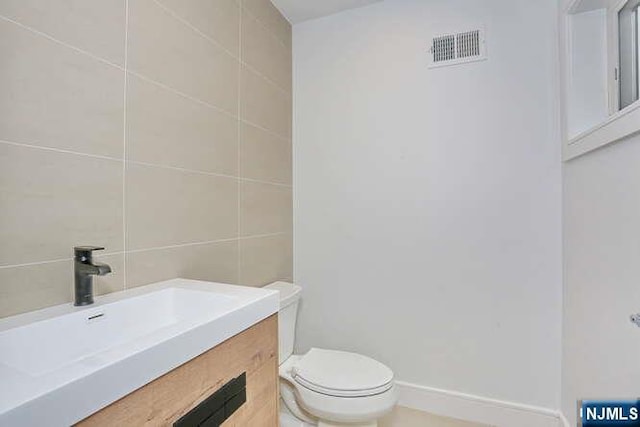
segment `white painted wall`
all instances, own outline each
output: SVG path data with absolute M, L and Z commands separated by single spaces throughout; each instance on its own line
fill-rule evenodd
M 295 279 L 304 289 L 298 336 L 299 351 L 318 346 L 356 351 L 375 357 L 392 367 L 401 380 L 433 387 L 551 408 L 559 407 L 561 291 L 561 205 L 560 150 L 556 119 L 556 0 L 391 0 L 294 26 L 294 151 Z M 489 61 L 432 70 L 426 68 L 430 35 L 434 32 L 465 29 L 481 23 L 487 29 Z
M 588 153 L 563 164 L 564 269 L 562 397 L 562 411 L 572 425 L 576 425 L 577 400 L 588 398 L 637 398 L 640 381 L 640 366 L 637 361 L 640 350 L 640 330 L 629 321 L 629 315 L 640 311 L 640 136 L 635 136 Z M 559 0 L 563 9 L 570 0 Z
M 629 315 L 640 312 L 640 137 L 636 137 L 613 144 L 566 163 L 564 169 L 565 275 L 564 329 L 563 348 L 563 412 L 575 426 L 576 404 L 579 398 L 635 398 L 639 395 L 640 373 L 640 329 L 630 322 Z

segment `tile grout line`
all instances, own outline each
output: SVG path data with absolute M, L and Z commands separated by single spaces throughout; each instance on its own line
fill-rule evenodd
M 250 15 L 274 38 L 286 49 L 290 49 L 286 42 L 280 38 L 273 29 L 272 29 L 255 14 L 251 9 L 244 6 L 242 0 L 238 6 L 243 10 L 244 10 Z M 280 13 L 280 11 L 277 12 Z
M 239 61 L 239 57 L 216 40 L 204 33 L 199 29 L 193 25 L 168 6 L 164 5 L 161 1 L 157 0 L 153 0 L 156 5 L 168 13 L 175 19 L 195 32 L 222 50 L 227 54 L 233 58 Z
M 0 270 L 13 268 L 17 268 L 33 266 L 44 264 L 49 264 L 68 261 L 72 261 L 74 259 L 72 258 L 59 258 L 61 259 L 56 259 L 39 261 L 24 263 L 4 265 L 0 265 Z
M 132 254 L 152 251 L 172 249 L 186 247 L 205 245 L 210 244 L 234 242 L 234 241 L 256 239 L 280 236 L 290 234 L 290 233 L 283 231 L 284 232 L 279 232 L 260 234 L 245 236 L 232 237 L 228 238 L 186 243 L 180 244 L 160 246 L 141 249 L 136 249 L 128 250 L 127 253 Z
M 277 133 L 271 130 L 260 125 L 245 119 L 241 119 L 241 123 L 242 122 L 263 131 L 264 132 L 283 141 L 290 142 L 292 138 L 290 137 L 284 136 Z
M 50 41 L 68 48 L 73 50 L 77 52 L 88 56 L 95 60 L 116 68 L 120 70 L 124 70 L 123 66 L 101 57 L 90 52 L 72 45 L 68 43 L 58 39 L 46 33 L 16 21 L 12 19 L 2 15 L 0 15 L 0 19 L 4 20 L 20 27 L 21 28 L 38 35 Z
M 190 169 L 176 166 L 164 165 L 160 165 L 152 163 L 142 161 L 132 160 L 128 160 L 127 162 L 134 165 L 166 169 L 196 174 L 232 179 L 240 179 L 240 176 L 229 175 L 220 173 L 197 170 Z
M 234 59 L 253 71 L 255 73 L 259 75 L 285 94 L 290 95 L 289 91 L 273 80 L 243 61 L 242 56 L 235 54 L 224 46 L 218 41 L 203 32 L 173 10 L 167 6 L 163 4 L 158 0 L 153 0 L 156 5 L 171 15 L 171 16 L 182 24 L 190 29 Z M 270 30 L 256 17 L 247 9 L 245 9 L 259 24 L 266 28 L 270 35 L 273 36 Z M 242 12 L 243 8 L 239 6 L 240 15 L 239 20 L 240 24 L 242 21 Z M 240 33 L 239 42 L 239 52 L 241 49 L 241 35 Z M 282 47 L 286 49 L 288 48 L 282 43 Z
M 71 155 L 88 157 L 92 158 L 112 161 L 119 162 L 123 162 L 124 160 L 120 158 L 100 155 L 88 153 L 84 153 L 70 150 L 57 148 L 17 142 L 4 140 L 0 139 L 0 143 L 3 144 L 32 149 L 55 152 L 63 154 L 67 154 Z
M 210 176 L 235 180 L 259 183 L 269 185 L 291 188 L 293 184 L 288 184 L 243 177 L 212 172 L 202 171 L 179 167 L 163 165 L 139 161 L 129 160 L 125 163 L 155 168 L 172 170 L 187 173 Z
M 243 181 L 247 182 L 263 184 L 281 187 L 288 188 L 292 188 L 293 186 L 292 184 L 276 183 L 278 182 L 266 181 L 257 179 L 242 177 L 238 177 L 239 181 Z
M 142 249 L 137 249 L 124 251 L 106 252 L 99 256 L 104 257 L 127 254 L 131 254 L 162 250 L 211 244 L 231 242 L 243 240 L 257 239 L 287 235 L 291 233 L 284 231 L 282 232 L 268 233 L 245 236 L 241 236 L 230 238 L 180 244 L 153 247 Z M 34 266 L 44 264 L 73 261 L 73 257 L 68 258 L 63 258 L 15 264 L 4 265 L 0 265 L 0 270 L 14 268 Z
M 192 96 L 186 93 L 167 85 L 164 83 L 157 81 L 135 71 L 127 70 L 127 73 L 164 89 L 172 93 L 180 96 L 191 101 L 202 105 L 209 108 L 213 109 L 234 119 L 239 119 L 239 114 L 235 114 L 208 102 Z M 263 126 L 245 119 L 240 119 L 244 123 L 251 125 L 279 139 L 287 141 L 291 140 L 291 136 L 282 135 L 274 131 Z M 262 76 L 251 69 L 249 70 L 260 77 Z
M 224 239 L 220 239 L 205 241 L 193 242 L 180 244 L 160 246 L 148 248 L 140 249 L 133 249 L 128 251 L 127 253 L 132 254 L 142 253 L 146 252 L 163 250 L 174 249 L 196 246 L 200 246 L 209 244 L 224 243 L 232 242 L 237 240 L 237 238 L 226 238 Z
M 243 0 L 233 0 L 239 8 L 243 8 L 262 25 L 270 32 L 272 36 L 276 38 L 284 47 L 288 49 L 288 47 L 284 40 L 279 37 L 274 30 L 273 30 L 265 23 L 249 8 L 243 7 Z M 284 18 L 287 23 L 291 26 L 291 23 L 282 14 L 278 8 L 276 8 L 277 12 Z
M 122 207 L 123 247 L 124 251 L 123 262 L 123 287 L 125 291 L 128 287 L 127 278 L 127 234 L 127 205 L 126 200 L 127 188 L 126 184 L 127 164 L 127 128 L 128 78 L 127 70 L 128 66 L 128 50 L 129 16 L 129 0 L 125 0 L 125 25 L 124 64 L 123 117 L 123 146 L 122 185 Z
M 10 141 L 0 140 L 0 144 L 4 144 L 18 147 L 22 147 L 37 150 L 48 151 L 76 156 L 106 160 L 155 168 L 172 170 L 187 173 L 218 177 L 263 184 L 288 188 L 292 188 L 292 184 L 243 177 L 199 170 L 160 164 L 139 161 L 129 160 L 118 158 L 98 155 L 54 148 L 14 142 Z
M 140 79 L 157 86 L 191 101 L 212 109 L 217 111 L 234 119 L 238 119 L 239 115 L 203 100 L 195 97 L 149 77 L 132 70 L 127 70 L 127 75 L 132 75 Z M 291 137 L 280 134 L 261 125 L 242 119 L 243 122 L 258 128 L 280 139 L 289 141 Z M 273 84 L 258 72 L 251 67 L 247 67 L 250 71 L 259 77 L 264 79 L 273 86 Z M 285 95 L 291 96 L 293 94 L 285 93 Z
M 277 83 L 273 80 L 249 64 L 244 61 L 239 61 L 241 65 L 248 69 L 260 77 L 280 91 L 286 96 L 292 96 L 291 92 L 288 91 L 282 87 Z
M 168 6 L 164 5 L 160 0 L 153 0 L 157 5 L 168 13 L 173 17 L 211 43 L 222 50 L 230 56 L 240 62 L 262 76 L 285 93 L 289 93 L 290 91 L 259 71 L 255 69 L 244 61 L 240 53 L 241 49 L 241 42 L 242 38 L 240 33 L 239 39 L 239 53 L 237 55 L 227 48 L 219 41 L 203 32 Z M 290 48 L 264 23 L 261 20 L 257 15 L 253 13 L 250 9 L 238 4 L 237 6 L 239 10 L 239 23 L 242 23 L 242 10 L 246 11 L 249 15 L 265 29 L 270 36 L 275 38 L 287 52 Z M 240 25 L 241 31 L 242 31 L 242 26 Z
M 292 137 L 286 137 L 278 134 L 258 124 L 252 122 L 245 119 L 240 119 L 241 122 L 245 124 L 249 125 L 262 131 L 276 138 L 286 142 L 290 142 L 292 139 Z
M 152 79 L 134 71 L 126 69 L 122 66 L 63 41 L 43 32 L 1 15 L 0 19 L 4 20 L 42 37 L 50 41 L 85 55 L 93 59 L 118 69 L 164 88 L 174 93 L 217 110 L 235 118 L 238 117 L 232 113 L 227 111 L 222 108 L 184 93 L 165 84 Z M 263 79 L 268 83 L 288 96 L 292 95 L 272 80 L 248 64 L 242 62 L 235 56 L 225 50 L 231 56 L 252 72 Z M 262 129 L 282 139 L 289 139 L 288 137 L 280 135 L 270 130 L 260 127 Z M 207 40 L 212 41 L 212 39 Z
M 215 105 L 208 102 L 195 97 L 172 87 L 166 84 L 153 79 L 140 73 L 136 71 L 131 70 L 127 70 L 127 74 L 134 76 L 138 78 L 168 91 L 172 93 L 180 96 L 191 101 L 202 105 L 211 109 L 215 110 L 220 113 L 228 116 L 235 119 L 237 118 L 237 114 L 235 114 L 221 107 Z
M 272 237 L 291 234 L 290 232 L 284 231 L 280 231 L 282 232 L 278 232 L 259 234 L 243 236 L 239 236 L 237 240 L 245 240 L 256 239 Z
M 259 129 L 281 140 L 290 141 L 292 136 L 285 137 L 262 126 L 241 118 L 241 90 L 240 75 L 244 67 L 286 95 L 291 96 L 290 92 L 268 77 L 242 60 L 242 11 L 244 10 L 260 25 L 285 48 L 289 49 L 276 33 L 253 13 L 239 2 L 239 57 L 236 57 L 218 42 L 204 34 L 184 20 L 168 8 L 155 0 L 158 5 L 210 42 L 214 44 L 232 57 L 238 61 L 238 110 L 236 116 L 221 108 L 185 94 L 164 84 L 128 69 L 128 40 L 129 18 L 129 1 L 125 0 L 125 30 L 124 67 L 79 48 L 57 39 L 45 33 L 5 17 L 0 17 L 22 28 L 98 61 L 124 71 L 123 106 L 123 154 L 122 159 L 106 156 L 76 152 L 68 150 L 4 141 L 0 141 L 7 144 L 69 154 L 122 162 L 122 174 L 123 195 L 122 199 L 123 215 L 123 251 L 105 253 L 103 256 L 110 256 L 124 254 L 124 289 L 127 289 L 126 264 L 126 254 L 147 251 L 191 246 L 210 243 L 235 241 L 239 242 L 243 240 L 290 234 L 286 232 L 282 232 L 248 236 L 242 236 L 240 224 L 240 194 L 242 181 L 254 182 L 291 188 L 292 184 L 284 184 L 241 177 L 240 169 L 241 165 L 240 150 L 241 124 L 244 123 Z M 238 180 L 238 233 L 237 238 L 216 240 L 129 251 L 127 250 L 126 217 L 126 175 L 127 163 L 140 164 L 155 167 L 172 169 L 215 176 L 222 176 Z M 237 143 L 238 147 L 237 160 L 237 177 L 182 168 L 133 161 L 127 160 L 127 88 L 129 75 L 133 75 L 157 85 L 165 89 L 233 117 L 237 120 Z M 0 266 L 0 269 L 68 261 L 74 258 L 62 259 L 4 266 Z M 240 278 L 240 258 L 238 253 L 238 282 Z
M 171 87 L 163 83 L 159 82 L 137 72 L 128 69 L 127 73 L 164 89 L 172 93 L 180 96 L 191 101 L 202 105 L 209 108 L 213 109 L 234 119 L 239 119 L 239 115 L 234 114 L 222 108 L 187 94 Z M 242 122 L 257 128 L 281 140 L 290 141 L 291 137 L 282 135 L 261 125 L 252 122 L 244 119 L 240 119 Z
M 242 107 L 242 85 L 241 81 L 242 71 L 242 55 L 243 57 L 242 40 L 243 21 L 242 16 L 242 6 L 240 3 L 239 8 L 238 35 L 238 44 L 239 56 L 237 73 L 237 111 L 238 115 L 237 130 L 237 172 L 238 176 L 242 176 L 241 169 L 241 155 L 242 135 L 241 130 L 242 126 L 241 117 L 243 116 Z M 239 239 L 242 234 L 241 221 L 241 198 L 242 188 L 241 181 L 238 179 L 237 190 L 237 227 L 238 239 L 236 243 L 236 283 L 240 284 L 241 280 L 241 244 Z

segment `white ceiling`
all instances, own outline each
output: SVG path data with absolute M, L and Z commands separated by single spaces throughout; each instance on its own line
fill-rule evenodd
M 272 2 L 289 21 L 292 25 L 304 21 L 336 13 L 344 10 L 356 8 L 381 1 L 383 0 L 271 0 Z

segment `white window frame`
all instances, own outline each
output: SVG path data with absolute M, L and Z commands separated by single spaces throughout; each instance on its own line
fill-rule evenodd
M 621 68 L 620 59 L 620 38 L 619 15 L 623 8 L 631 1 L 638 2 L 637 0 L 619 0 L 613 8 L 608 11 L 608 24 L 611 29 L 612 46 L 613 50 L 610 60 L 610 67 L 617 71 L 611 78 L 609 82 L 609 90 L 610 96 L 613 102 L 610 106 L 610 114 L 614 114 L 623 109 L 620 109 L 621 88 L 619 78 Z M 627 107 L 631 106 L 635 103 L 640 102 L 640 98 L 628 106 Z M 637 49 L 632 54 L 637 56 Z M 635 9 L 637 10 L 640 5 L 636 4 Z M 636 56 L 635 60 L 637 63 L 638 59 Z M 637 19 L 637 11 L 636 13 L 636 21 Z
M 623 139 L 640 132 L 640 100 L 633 103 L 619 111 L 619 85 L 616 77 L 619 61 L 618 13 L 629 0 L 621 0 L 613 7 L 609 7 L 607 20 L 609 40 L 607 41 L 608 51 L 607 61 L 608 65 L 608 90 L 609 98 L 608 107 L 610 115 L 600 123 L 585 131 L 570 138 L 565 127 L 563 141 L 563 157 L 565 161 L 580 156 L 596 149 Z M 571 16 L 584 0 L 572 0 L 568 5 L 563 14 L 564 31 L 563 38 L 563 52 L 564 58 L 570 58 L 569 34 Z M 569 84 L 570 77 L 568 72 L 570 65 L 566 64 L 563 77 L 565 84 Z M 566 92 L 565 96 L 564 107 L 567 109 Z M 568 114 L 565 110 L 564 114 L 565 120 Z

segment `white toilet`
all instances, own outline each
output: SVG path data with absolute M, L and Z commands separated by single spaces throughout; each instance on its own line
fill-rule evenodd
M 298 303 L 300 298 L 301 287 L 285 282 L 276 282 L 265 287 L 280 292 L 279 330 L 279 367 L 281 400 L 281 427 L 305 427 L 309 426 L 330 427 L 338 426 L 361 427 L 375 427 L 379 418 L 391 411 L 397 401 L 397 392 L 392 371 L 381 363 L 360 354 L 314 348 L 304 355 L 293 355 L 293 350 Z

